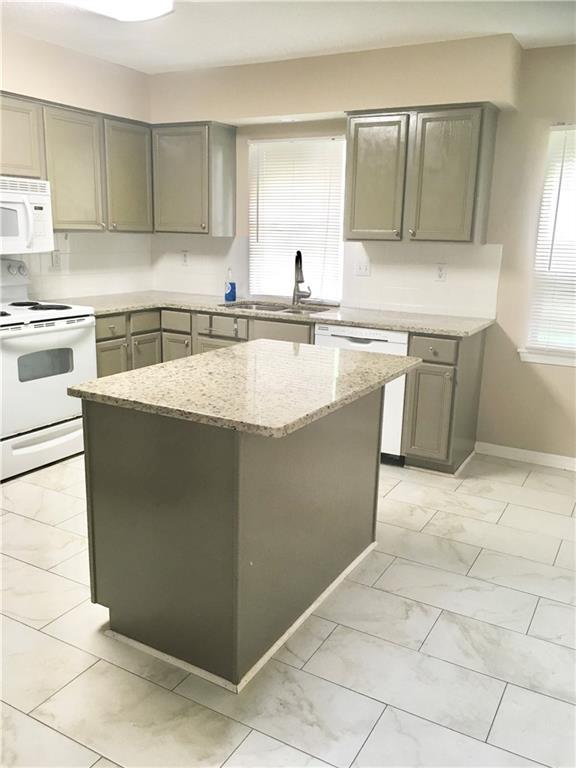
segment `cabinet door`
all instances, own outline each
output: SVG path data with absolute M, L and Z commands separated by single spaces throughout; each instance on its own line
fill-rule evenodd
M 345 236 L 349 239 L 397 240 L 401 237 L 403 209 L 408 115 L 385 115 L 381 116 L 350 118 L 348 129 L 346 177 L 346 215 Z
M 421 112 L 417 116 L 415 143 L 410 175 L 409 216 L 410 238 L 418 240 L 467 241 L 472 240 L 472 231 L 478 162 L 481 118 L 481 108 L 467 108 L 467 109 Z
M 128 370 L 128 344 L 125 338 L 122 339 L 98 342 L 96 343 L 97 365 L 97 371 L 98 377 L 102 377 L 126 371 Z
M 216 339 L 200 336 L 196 336 L 194 343 L 194 354 L 202 353 L 231 346 L 240 342 L 224 339 Z
M 132 369 L 135 369 L 156 364 L 162 362 L 162 341 L 160 332 L 156 332 L 131 337 Z
M 250 340 L 255 339 L 271 339 L 303 343 L 310 343 L 310 326 L 306 324 L 260 320 L 252 320 L 249 335 Z
M 152 205 L 151 131 L 149 127 L 123 121 L 105 120 L 105 148 L 108 226 L 112 231 L 148 232 L 153 230 Z
M 454 381 L 454 368 L 450 366 L 429 364 L 423 364 L 418 368 L 407 375 L 407 386 L 405 404 L 403 434 L 403 448 L 405 455 L 442 461 L 448 460 L 450 438 L 451 418 Z
M 174 360 L 191 355 L 191 339 L 190 335 L 174 333 L 165 333 L 162 334 L 162 359 L 164 362 Z
M 155 231 L 208 233 L 208 128 L 204 126 L 175 127 L 157 128 L 153 130 L 154 192 Z
M 47 176 L 51 183 L 54 228 L 68 230 L 94 230 L 105 229 L 103 199 L 102 154 L 102 118 L 70 110 L 50 108 L 44 110 L 46 138 Z
M 2 96 L 0 101 L 1 117 L 0 174 L 30 177 L 45 177 L 45 165 L 43 139 L 42 107 L 35 103 L 10 97 Z

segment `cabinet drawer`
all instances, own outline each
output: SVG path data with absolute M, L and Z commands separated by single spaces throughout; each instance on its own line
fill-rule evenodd
M 268 339 L 286 341 L 300 343 L 310 343 L 310 325 L 301 323 L 270 321 L 263 320 L 254 320 L 252 326 L 250 339 Z
M 205 335 L 231 338 L 236 339 L 247 339 L 248 335 L 248 324 L 246 319 L 219 315 L 214 315 L 198 314 L 196 324 L 197 333 Z
M 175 331 L 185 333 L 190 333 L 191 329 L 191 315 L 189 312 L 168 310 L 162 310 L 161 317 L 162 330 Z
M 117 315 L 110 315 L 96 318 L 96 336 L 97 340 L 101 340 L 111 338 L 121 337 L 126 335 L 126 316 L 122 314 Z
M 160 313 L 157 309 L 152 311 L 148 311 L 133 313 L 130 318 L 130 325 L 131 333 L 138 333 L 160 330 Z
M 424 336 L 412 336 L 410 340 L 409 351 L 409 355 L 422 358 L 426 362 L 432 362 L 450 364 L 456 364 L 458 351 L 458 340 Z

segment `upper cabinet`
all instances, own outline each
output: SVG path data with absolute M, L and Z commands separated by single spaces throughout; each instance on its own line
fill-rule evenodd
M 108 228 L 114 231 L 151 232 L 153 228 L 152 201 L 152 182 L 151 131 L 148 126 L 124 121 L 106 119 L 104 123 L 105 127 L 105 157 Z
M 407 140 L 408 115 L 384 115 L 373 117 L 355 117 L 350 119 L 347 148 L 346 199 L 346 238 L 359 239 L 395 240 L 400 238 L 402 226 Z
M 160 126 L 153 128 L 154 204 L 155 231 L 196 233 L 232 237 L 235 232 L 235 129 L 230 126 L 215 124 Z
M 18 176 L 41 178 L 45 176 L 45 163 L 43 137 L 42 106 L 34 102 L 1 95 L 0 102 L 2 128 L 1 135 L 0 158 L 0 174 Z
M 51 183 L 53 220 L 54 229 L 75 230 L 93 230 L 106 229 L 103 180 L 103 120 L 100 116 L 59 108 L 44 108 L 47 168 L 48 179 Z
M 345 235 L 347 239 L 466 241 L 482 242 L 484 238 L 491 176 L 497 112 L 489 105 L 440 109 L 404 111 L 400 114 L 358 115 L 349 117 L 346 189 L 346 218 Z
M 410 172 L 412 188 L 409 200 L 409 234 L 412 239 L 423 240 L 468 241 L 472 239 L 472 231 L 479 152 L 479 141 L 481 121 L 481 108 L 422 112 L 417 115 L 414 147 Z

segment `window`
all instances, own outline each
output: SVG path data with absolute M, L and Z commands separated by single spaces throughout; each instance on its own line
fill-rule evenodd
M 576 349 L 576 127 L 553 127 L 550 135 L 547 167 L 539 217 L 528 336 L 526 349 L 519 352 L 524 361 L 574 365 Z
M 254 142 L 250 144 L 250 184 L 249 277 L 250 293 L 256 295 L 291 296 L 294 279 L 294 259 L 297 250 L 302 250 L 305 284 L 311 286 L 313 299 L 340 300 L 342 291 L 344 154 L 345 144 L 344 139 L 303 139 Z

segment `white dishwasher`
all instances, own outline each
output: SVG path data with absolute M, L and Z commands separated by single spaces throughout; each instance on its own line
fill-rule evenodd
M 408 333 L 404 332 L 336 325 L 317 324 L 315 332 L 315 345 L 341 349 L 406 356 L 408 352 Z M 401 446 L 405 382 L 405 375 L 385 385 L 384 393 L 383 422 L 381 452 L 393 458 L 401 456 Z

